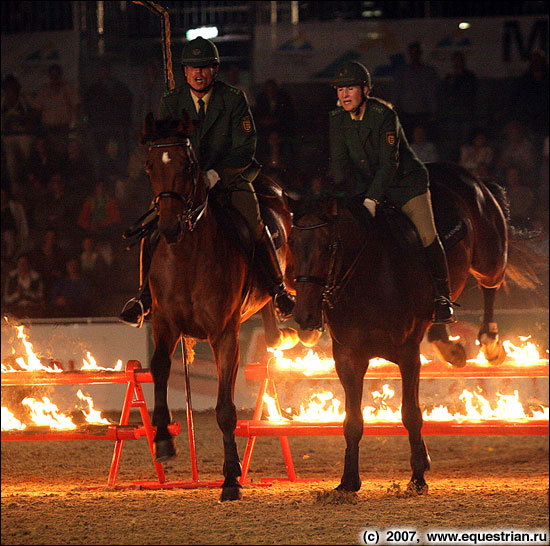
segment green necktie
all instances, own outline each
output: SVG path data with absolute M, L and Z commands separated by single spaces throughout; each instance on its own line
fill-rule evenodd
M 203 100 L 202 99 L 198 99 L 199 108 L 198 115 L 200 121 L 204 121 L 205 117 L 205 104 Z

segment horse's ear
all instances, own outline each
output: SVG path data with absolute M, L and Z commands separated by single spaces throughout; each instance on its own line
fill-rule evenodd
M 143 133 L 143 135 L 150 135 L 155 133 L 156 129 L 156 122 L 154 118 L 153 112 L 149 112 L 146 116 L 144 124 Z
M 194 131 L 199 122 L 192 120 L 189 114 L 186 110 L 182 110 L 182 116 L 178 123 L 177 132 L 187 135 L 191 135 Z
M 328 206 L 328 210 L 329 214 L 333 216 L 337 216 L 338 214 L 338 203 L 336 199 L 334 198 L 330 198 Z

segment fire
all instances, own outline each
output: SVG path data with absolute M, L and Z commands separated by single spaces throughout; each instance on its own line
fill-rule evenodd
M 24 424 L 15 417 L 12 412 L 9 411 L 7 407 L 1 407 L 1 431 L 14 430 L 24 430 L 27 426 Z
M 123 365 L 122 360 L 118 359 L 116 366 L 113 368 L 106 368 L 98 366 L 95 359 L 88 350 L 86 354 L 88 359 L 83 358 L 83 364 L 81 368 L 82 371 L 96 371 L 100 370 L 109 371 L 121 371 Z
M 76 395 L 82 400 L 86 401 L 88 405 L 88 410 L 82 410 L 83 413 L 87 422 L 91 424 L 111 424 L 109 421 L 101 416 L 101 412 L 97 410 L 93 407 L 93 400 L 91 397 L 84 395 L 80 389 L 79 390 Z
M 48 397 L 44 396 L 41 402 L 30 397 L 23 399 L 22 404 L 28 406 L 30 410 L 33 423 L 42 426 L 48 426 L 52 429 L 57 430 L 73 430 L 77 428 L 71 418 L 61 413 L 56 405 L 51 402 Z
M 292 371 L 302 373 L 304 376 L 309 377 L 319 374 L 333 373 L 335 364 L 333 358 L 322 357 L 311 349 L 309 349 L 305 357 L 298 357 L 293 360 L 289 358 L 284 357 L 282 351 L 277 349 L 273 351 L 275 364 L 280 370 Z M 507 365 L 526 367 L 527 366 L 537 366 L 547 363 L 549 359 L 542 359 L 536 345 L 530 340 L 531 336 L 519 336 L 522 343 L 519 347 L 515 345 L 509 340 L 503 341 L 503 345 L 508 355 L 506 361 Z M 481 351 L 475 359 L 469 359 L 467 363 L 479 366 L 488 366 L 490 365 Z M 392 363 L 382 358 L 372 358 L 369 362 L 369 368 L 383 367 Z M 430 361 L 421 353 L 420 358 L 422 365 L 429 365 Z M 460 336 L 449 337 L 452 341 L 460 340 Z
M 498 401 L 493 405 L 478 392 L 472 392 L 465 389 L 459 397 L 464 407 L 464 411 L 452 413 L 446 406 L 437 406 L 430 410 L 424 410 L 422 418 L 426 421 L 454 421 L 460 423 L 466 421 L 479 421 L 502 420 L 512 421 L 531 420 L 549 420 L 549 408 L 544 406 L 527 414 L 521 404 L 517 390 L 511 395 L 497 394 Z M 275 400 L 265 393 L 264 397 L 265 407 L 268 420 L 277 423 L 282 423 L 291 421 L 308 422 L 339 422 L 344 420 L 346 412 L 341 409 L 341 403 L 329 390 L 313 394 L 308 401 L 300 405 L 299 412 L 292 412 L 291 408 L 287 408 L 287 413 L 291 414 L 291 418 L 284 417 L 278 410 Z M 365 422 L 401 422 L 401 406 L 393 410 L 387 403 L 394 398 L 395 391 L 386 384 L 382 388 L 382 392 L 374 391 L 372 397 L 376 406 L 366 406 L 363 410 L 363 418 Z
M 34 352 L 32 344 L 28 341 L 28 337 L 24 330 L 24 325 L 14 326 L 17 332 L 17 336 L 23 343 L 27 355 L 27 359 L 25 362 L 25 358 L 21 357 L 16 358 L 16 362 L 22 371 L 42 371 L 58 373 L 64 371 L 58 367 L 55 363 L 51 366 L 44 366 Z M 2 373 L 20 371 L 10 366 L 12 365 L 2 363 L 1 368 Z M 16 352 L 12 350 L 14 354 Z

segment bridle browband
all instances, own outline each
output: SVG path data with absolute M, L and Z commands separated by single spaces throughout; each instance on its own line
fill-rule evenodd
M 208 202 L 208 192 L 203 202 L 193 209 L 194 201 L 198 185 L 199 173 L 199 166 L 192 150 L 190 141 L 187 137 L 183 142 L 153 144 L 155 143 L 147 143 L 150 148 L 164 148 L 180 146 L 185 146 L 189 151 L 189 156 L 192 162 L 192 171 L 193 188 L 189 195 L 185 196 L 178 192 L 172 191 L 163 191 L 156 195 L 153 201 L 153 208 L 159 213 L 160 200 L 164 198 L 170 198 L 178 200 L 184 205 L 184 210 L 178 217 L 182 234 L 186 227 L 189 231 L 193 231 L 196 225 L 205 212 Z

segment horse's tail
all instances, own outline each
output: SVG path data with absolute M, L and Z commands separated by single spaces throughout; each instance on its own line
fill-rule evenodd
M 515 284 L 520 288 L 540 292 L 545 283 L 541 280 L 548 275 L 548 261 L 547 257 L 531 244 L 527 243 L 523 240 L 515 239 L 510 239 L 508 246 L 508 260 L 506 270 L 506 280 Z
M 534 290 L 538 292 L 543 284 L 541 278 L 548 274 L 548 261 L 546 256 L 528 241 L 537 236 L 536 232 L 511 224 L 511 218 L 510 205 L 505 188 L 495 181 L 484 179 L 483 181 L 500 206 L 505 217 L 509 235 L 508 248 L 508 261 L 506 271 L 506 279 L 522 289 Z

